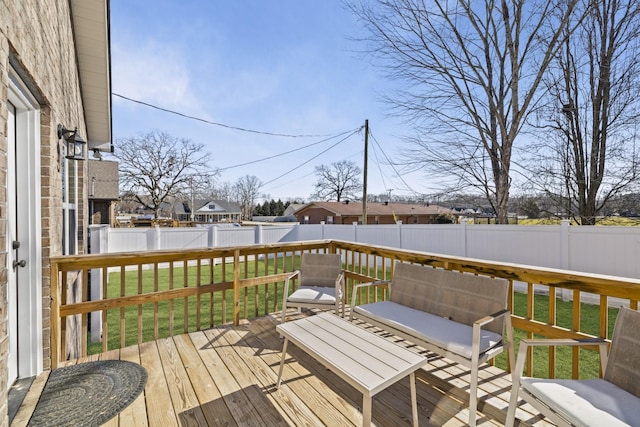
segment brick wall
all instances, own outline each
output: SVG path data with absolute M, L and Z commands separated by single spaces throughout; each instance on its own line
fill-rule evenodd
M 7 311 L 6 302 L 7 280 L 6 225 L 5 220 L 6 202 L 5 177 L 7 172 L 6 159 L 7 102 L 9 81 L 10 55 L 18 66 L 21 75 L 41 105 L 40 115 L 41 191 L 42 240 L 40 244 L 42 253 L 43 359 L 44 369 L 50 369 L 50 298 L 49 257 L 61 254 L 62 246 L 62 180 L 59 158 L 57 131 L 58 122 L 69 127 L 77 127 L 82 135 L 87 136 L 82 103 L 70 15 L 69 2 L 60 0 L 31 0 L 7 1 L 1 0 L 0 5 L 0 332 L 0 426 L 7 426 Z M 85 201 L 87 196 L 85 162 L 80 162 L 79 225 L 79 230 L 85 230 L 88 223 Z M 84 235 L 80 235 L 79 251 L 84 253 Z
M 6 83 L 8 79 L 8 61 L 4 60 L 8 55 L 9 46 L 7 37 L 0 31 L 0 307 L 0 425 L 4 426 L 8 425 L 7 388 L 8 369 L 7 364 L 8 347 L 7 299 L 7 271 L 6 214 L 6 167 L 7 151 L 6 139 L 8 111 L 6 101 L 8 96 Z M 6 10 L 5 2 L 0 2 L 0 17 L 5 16 Z

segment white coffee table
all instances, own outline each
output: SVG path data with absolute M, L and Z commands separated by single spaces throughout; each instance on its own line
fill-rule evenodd
M 278 325 L 275 330 L 285 338 L 277 383 L 277 389 L 280 385 L 285 361 L 288 342 L 291 341 L 363 394 L 363 426 L 370 426 L 371 414 L 372 396 L 385 389 L 404 377 L 409 376 L 411 394 L 413 425 L 418 426 L 415 380 L 415 371 L 427 363 L 426 358 L 379 336 L 331 313 L 325 313 Z

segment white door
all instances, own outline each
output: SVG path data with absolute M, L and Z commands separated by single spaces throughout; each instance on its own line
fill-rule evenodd
M 8 385 L 11 386 L 17 377 L 18 371 L 18 298 L 17 300 L 19 257 L 18 249 L 14 249 L 14 242 L 18 241 L 17 231 L 16 196 L 16 131 L 15 106 L 9 102 L 8 107 L 7 158 L 7 248 L 8 287 L 7 291 L 9 348 L 8 363 Z
M 39 105 L 14 70 L 10 68 L 9 77 L 7 143 L 6 207 L 7 297 L 9 347 L 8 354 L 8 388 L 12 385 L 16 378 L 31 377 L 43 371 L 42 292 L 42 216 L 40 144 L 40 114 Z

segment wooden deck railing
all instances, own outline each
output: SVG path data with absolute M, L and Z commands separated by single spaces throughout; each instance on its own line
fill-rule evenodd
M 139 342 L 210 327 L 218 323 L 234 322 L 278 311 L 281 306 L 282 283 L 291 271 L 296 270 L 301 252 L 316 251 L 342 254 L 349 287 L 356 283 L 391 277 L 395 261 L 416 263 L 477 274 L 507 278 L 512 285 L 511 302 L 513 327 L 527 337 L 576 338 L 597 336 L 608 339 L 615 314 L 609 307 L 613 297 L 616 304 L 626 304 L 637 310 L 640 297 L 640 280 L 581 273 L 394 249 L 332 240 L 321 241 L 182 251 L 54 257 L 51 261 L 52 287 L 51 328 L 52 367 L 72 355 L 83 356 L 89 351 L 105 351 Z M 101 317 L 102 339 L 100 345 L 88 343 L 88 313 Z M 572 376 L 577 378 L 580 373 L 580 353 L 576 350 L 571 355 Z M 99 283 L 102 297 L 89 299 L 89 280 Z M 360 302 L 384 298 L 384 290 L 359 295 Z M 555 372 L 556 350 L 552 349 L 547 353 L 550 376 Z M 557 304 L 570 304 L 570 317 L 560 318 Z M 580 303 L 585 293 L 597 295 L 597 305 Z M 569 303 L 557 298 L 558 290 L 567 290 L 571 297 Z M 82 337 L 76 345 L 77 354 L 71 351 L 70 337 Z M 530 354 L 527 369 L 531 372 L 534 354 Z M 72 289 L 77 289 L 72 300 Z

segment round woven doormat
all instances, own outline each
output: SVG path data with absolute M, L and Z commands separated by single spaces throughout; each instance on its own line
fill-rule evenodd
M 34 412 L 29 422 L 29 426 L 99 426 L 116 415 L 134 401 L 143 390 L 147 380 L 147 371 L 141 366 L 132 362 L 113 360 L 106 360 L 79 364 L 57 369 L 51 372 Z

